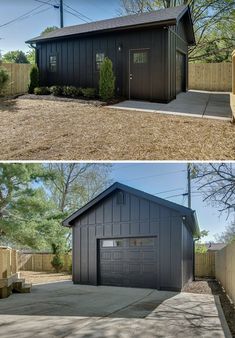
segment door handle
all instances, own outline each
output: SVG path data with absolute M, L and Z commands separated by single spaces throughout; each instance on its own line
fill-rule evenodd
M 130 75 L 130 80 L 134 79 L 133 78 L 133 75 L 131 73 Z

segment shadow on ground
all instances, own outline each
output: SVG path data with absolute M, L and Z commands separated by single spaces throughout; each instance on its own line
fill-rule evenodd
M 97 286 L 74 285 L 70 281 L 39 285 L 34 285 L 31 294 L 14 294 L 8 298 L 0 301 L 0 336 L 11 338 L 52 337 L 62 337 L 71 338 L 80 337 L 125 338 L 134 337 L 139 338 L 146 337 L 151 338 L 160 337 L 197 338 L 201 336 L 205 338 L 225 338 L 213 296 L 209 294 L 197 294 L 182 292 L 182 293 L 144 289 Z
M 184 291 L 192 293 L 207 294 L 211 294 L 215 296 L 219 297 L 222 309 L 228 325 L 230 330 L 233 337 L 235 337 L 235 307 L 230 301 L 221 285 L 218 282 L 218 281 L 212 278 L 196 278 L 196 280 L 188 284 L 184 289 Z
M 16 100 L 12 98 L 5 98 L 0 96 L 0 111 L 4 111 L 13 112 L 18 111 L 18 109 L 16 105 Z

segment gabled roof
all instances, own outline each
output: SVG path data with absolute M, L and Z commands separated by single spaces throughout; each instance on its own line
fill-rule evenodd
M 28 43 L 32 43 L 41 42 L 49 40 L 52 40 L 85 34 L 91 34 L 125 29 L 129 29 L 137 27 L 144 27 L 156 25 L 176 25 L 181 18 L 186 14 L 190 20 L 187 21 L 191 27 L 189 26 L 190 38 L 188 42 L 193 44 L 195 42 L 191 17 L 190 10 L 188 6 L 178 6 L 165 9 L 161 9 L 157 11 L 125 16 L 104 20 L 83 24 L 72 26 L 65 27 L 32 39 L 25 42 Z
M 116 182 L 93 199 L 81 208 L 79 209 L 63 221 L 62 224 L 64 226 L 69 227 L 73 226 L 76 219 L 77 219 L 88 210 L 98 203 L 102 200 L 106 198 L 110 195 L 117 190 L 121 190 L 134 195 L 148 200 L 158 204 L 165 207 L 172 209 L 178 212 L 183 216 L 186 217 L 186 220 L 189 225 L 194 236 L 199 236 L 199 232 L 200 233 L 197 219 L 195 211 L 191 209 L 175 203 L 155 196 L 136 189 L 120 183 Z

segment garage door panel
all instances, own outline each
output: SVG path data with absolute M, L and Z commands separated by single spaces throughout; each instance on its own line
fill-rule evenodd
M 104 240 L 100 241 L 99 250 L 100 250 L 99 261 L 99 280 L 100 284 L 108 285 L 125 286 L 152 288 L 157 288 L 157 253 L 156 238 L 126 238 L 121 240 Z M 121 247 L 116 247 L 117 243 Z

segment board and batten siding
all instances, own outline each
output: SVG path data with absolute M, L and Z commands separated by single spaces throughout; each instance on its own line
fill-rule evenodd
M 157 237 L 158 266 L 156 266 L 158 273 L 158 279 L 156 288 L 181 289 L 182 285 L 181 266 L 182 252 L 181 248 L 182 238 L 182 220 L 179 213 L 145 199 L 136 196 L 129 193 L 125 193 L 125 204 L 121 205 L 117 204 L 117 192 L 115 192 L 82 215 L 76 222 L 73 228 L 73 281 L 76 283 L 98 285 L 98 240 L 105 238 L 143 237 L 152 236 Z
M 151 86 L 151 100 L 168 101 L 167 61 L 167 29 L 158 28 L 134 30 L 115 32 L 83 37 L 61 39 L 57 41 L 51 41 L 38 43 L 37 59 L 40 70 L 40 83 L 42 86 L 61 85 L 73 85 L 79 87 L 94 87 L 98 88 L 99 78 L 99 73 L 95 68 L 95 56 L 97 52 L 103 52 L 113 61 L 113 67 L 116 78 L 116 91 L 120 96 L 129 97 L 129 53 L 130 49 L 139 49 L 150 48 L 150 60 L 151 76 L 150 80 Z M 48 71 L 49 59 L 49 55 L 57 55 L 58 59 L 58 68 L 56 73 L 52 73 Z M 120 45 L 123 51 L 117 50 Z

